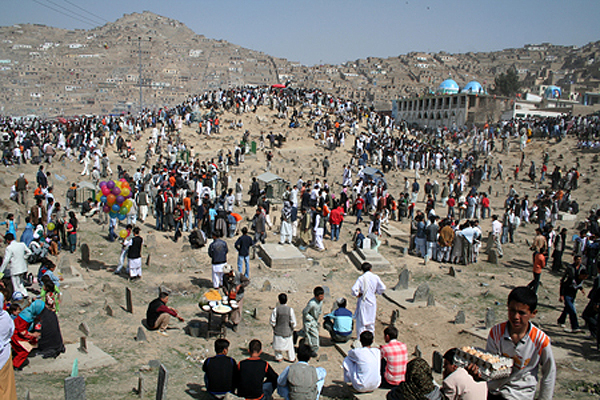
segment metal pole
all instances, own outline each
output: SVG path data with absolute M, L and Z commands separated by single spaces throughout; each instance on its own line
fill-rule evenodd
M 142 81 L 142 64 L 141 43 L 141 37 L 138 37 L 138 43 L 139 63 L 139 92 L 140 98 L 140 115 L 142 114 L 143 106 L 143 102 Z

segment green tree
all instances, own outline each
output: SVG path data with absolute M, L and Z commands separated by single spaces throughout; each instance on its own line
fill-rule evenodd
M 519 90 L 521 86 L 516 70 L 514 68 L 510 68 L 506 73 L 502 73 L 495 78 L 495 86 L 492 92 L 495 94 L 510 97 L 514 96 Z

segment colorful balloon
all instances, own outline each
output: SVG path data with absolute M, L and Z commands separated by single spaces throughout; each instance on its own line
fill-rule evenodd
M 116 213 L 120 211 L 120 206 L 117 204 L 113 204 L 111 208 L 114 213 Z
M 107 196 L 111 193 L 111 189 L 110 189 L 106 186 L 104 186 L 101 190 L 103 195 Z
M 128 210 L 129 208 L 130 210 L 133 205 L 133 201 L 129 199 L 126 199 L 123 203 L 122 205 L 128 208 Z
M 52 222 L 51 222 L 47 224 L 47 227 L 49 231 L 53 231 L 55 228 L 55 224 Z
M 123 239 L 125 239 L 128 235 L 128 231 L 126 229 L 122 229 L 121 231 L 120 229 L 119 236 Z
M 107 187 L 112 190 L 115 186 L 115 182 L 113 181 L 109 181 L 106 183 L 106 187 Z
M 123 206 L 120 209 L 120 214 L 126 215 L 129 211 L 129 209 L 127 207 Z
M 122 195 L 118 195 L 116 198 L 116 203 L 121 205 L 125 200 L 124 196 Z
M 123 214 L 117 214 L 117 216 L 118 220 L 122 221 L 126 219 L 127 217 L 127 215 Z
M 101 188 L 105 187 L 107 183 L 105 181 L 101 181 L 99 184 L 100 189 Z
M 100 198 L 100 202 L 105 203 L 107 202 L 107 196 L 103 195 Z
M 107 203 L 110 205 L 114 204 L 116 199 L 116 197 L 115 195 L 111 193 L 112 194 L 107 195 Z
M 121 190 L 119 187 L 115 186 L 112 190 L 112 194 L 114 194 L 116 196 L 120 194 Z
M 130 193 L 130 191 L 128 187 L 123 187 L 121 190 L 121 195 L 125 197 L 127 197 Z
M 108 213 L 110 211 L 110 207 L 108 205 L 104 205 L 103 208 L 103 212 Z
M 102 192 L 98 192 L 96 195 L 96 201 L 100 201 L 101 197 L 103 196 Z

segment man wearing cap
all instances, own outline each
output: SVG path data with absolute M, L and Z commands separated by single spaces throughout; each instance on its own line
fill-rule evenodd
M 28 297 L 28 294 L 23 282 L 25 276 L 28 271 L 28 264 L 26 260 L 32 253 L 30 249 L 23 243 L 16 241 L 14 235 L 8 232 L 5 236 L 5 241 L 8 245 L 5 250 L 5 255 L 2 263 L 0 267 L 0 273 L 3 273 L 10 264 L 10 268 L 9 269 L 14 291 L 22 293 L 24 297 Z
M 226 242 L 219 238 L 219 231 L 213 231 L 212 235 L 214 240 L 210 245 L 208 249 L 208 254 L 211 258 L 212 268 L 212 278 L 213 288 L 217 289 L 221 287 L 223 283 L 223 278 L 224 268 L 227 264 L 227 256 L 228 248 Z
M 336 300 L 337 309 L 331 313 L 324 316 L 323 328 L 329 332 L 332 340 L 339 343 L 345 343 L 351 338 L 354 324 L 352 312 L 346 308 L 347 302 L 345 298 L 342 297 Z

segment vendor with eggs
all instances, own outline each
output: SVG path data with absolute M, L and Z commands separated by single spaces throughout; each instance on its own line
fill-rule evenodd
M 243 275 L 241 275 L 237 269 L 233 269 L 231 265 L 226 265 L 224 268 L 223 285 L 223 290 L 233 310 L 229 316 L 225 316 L 226 322 L 229 317 L 232 325 L 232 330 L 237 332 L 237 327 L 241 320 L 243 304 L 244 292 L 245 287 L 249 284 L 249 279 Z

